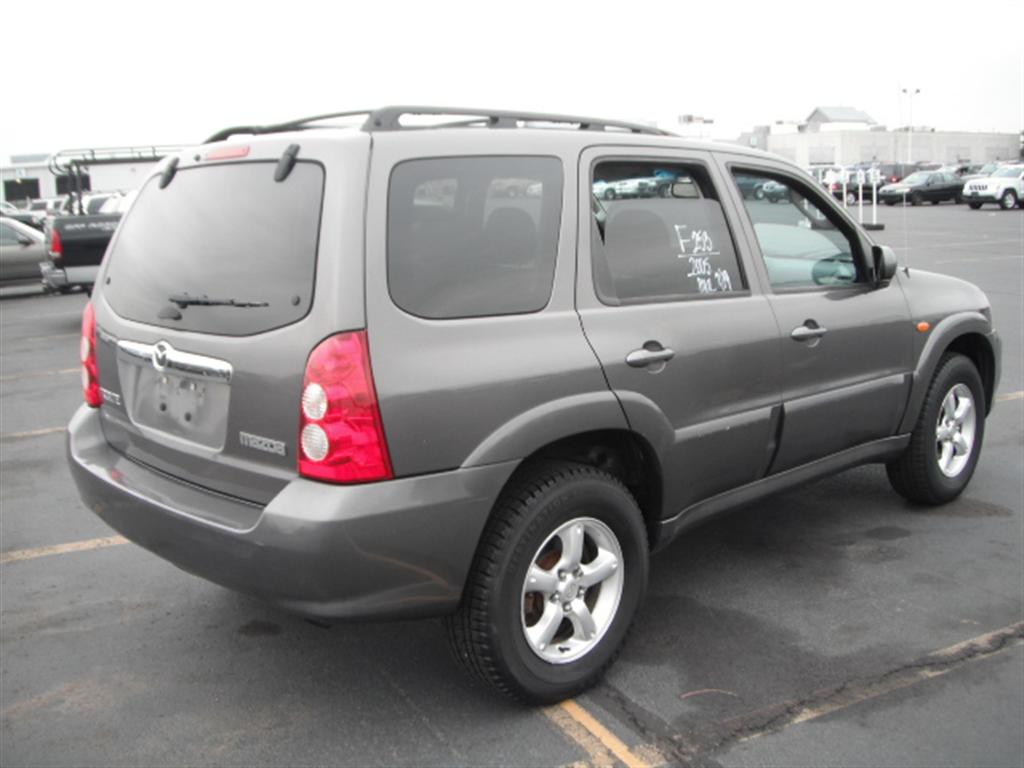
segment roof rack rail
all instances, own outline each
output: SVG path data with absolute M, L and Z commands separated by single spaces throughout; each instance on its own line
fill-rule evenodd
M 262 126 L 255 125 L 230 127 L 214 133 L 204 143 L 220 141 L 239 134 L 258 135 L 313 128 L 313 123 L 329 119 L 367 115 L 361 129 L 367 132 L 469 127 L 506 128 L 530 127 L 536 123 L 550 123 L 577 126 L 579 130 L 615 130 L 638 134 L 668 136 L 675 135 L 667 131 L 643 124 L 570 115 L 497 110 L 422 106 L 389 106 L 373 110 L 358 110 L 325 114 Z M 405 116 L 450 116 L 464 118 L 456 121 L 422 126 L 403 125 L 400 119 Z
M 77 172 L 90 166 L 123 164 L 158 161 L 169 155 L 181 151 L 182 147 L 176 146 L 145 145 L 141 146 L 60 150 L 48 158 L 48 169 L 56 176 Z
M 673 135 L 666 131 L 643 124 L 572 115 L 497 110 L 422 106 L 389 106 L 371 112 L 362 129 L 368 131 L 384 131 L 420 128 L 417 126 L 405 126 L 400 123 L 403 116 L 451 116 L 473 118 L 452 123 L 422 126 L 426 128 L 449 127 L 459 127 L 479 125 L 491 128 L 518 128 L 523 123 L 548 123 L 577 125 L 579 130 L 620 130 L 632 133 L 655 135 Z

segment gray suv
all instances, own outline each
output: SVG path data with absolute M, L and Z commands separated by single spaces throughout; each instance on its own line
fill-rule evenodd
M 455 656 L 470 672 L 503 692 L 531 702 L 553 702 L 592 686 L 618 654 L 644 593 L 650 554 L 711 515 L 855 465 L 882 461 L 897 492 L 914 502 L 939 505 L 960 495 L 974 472 L 999 375 L 1000 348 L 985 295 L 970 283 L 922 271 L 898 270 L 891 250 L 877 245 L 801 169 L 776 157 L 738 147 L 697 143 L 642 126 L 567 116 L 424 108 L 389 108 L 367 112 L 361 128 L 330 126 L 332 114 L 281 125 L 234 127 L 159 165 L 111 241 L 82 325 L 84 399 L 68 430 L 69 463 L 85 504 L 120 533 L 192 573 L 321 620 L 444 616 Z M 664 186 L 660 195 L 608 199 L 594 190 L 652 177 Z M 741 193 L 771 181 L 788 202 L 778 205 Z

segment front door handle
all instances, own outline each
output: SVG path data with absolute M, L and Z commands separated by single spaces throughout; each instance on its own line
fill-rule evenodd
M 643 348 L 631 351 L 625 358 L 626 363 L 631 367 L 642 368 L 652 365 L 666 362 L 670 360 L 674 357 L 674 350 L 662 346 L 659 342 L 653 341 L 649 341 L 645 343 Z
M 816 340 L 821 338 L 827 333 L 827 329 L 818 325 L 816 321 L 809 319 L 799 326 L 791 331 L 791 338 L 799 342 Z

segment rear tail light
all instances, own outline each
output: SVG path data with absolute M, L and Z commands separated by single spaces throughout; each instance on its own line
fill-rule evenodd
M 80 348 L 80 355 L 82 384 L 85 402 L 91 407 L 99 407 L 102 403 L 102 398 L 99 382 L 96 345 L 96 325 L 93 304 L 87 303 L 83 312 Z
M 55 228 L 51 232 L 51 236 L 49 248 L 49 255 L 53 261 L 60 261 L 63 257 L 63 247 L 60 233 Z
M 360 483 L 391 479 L 393 475 L 372 375 L 367 337 L 364 330 L 334 335 L 320 343 L 309 356 L 304 379 L 300 410 L 298 469 L 301 476 L 337 483 Z

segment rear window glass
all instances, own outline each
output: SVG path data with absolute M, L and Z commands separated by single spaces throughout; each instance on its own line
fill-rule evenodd
M 547 304 L 552 288 L 562 197 L 562 164 L 554 157 L 458 157 L 407 161 L 395 167 L 390 181 L 388 219 L 388 282 L 393 301 L 407 312 L 422 317 L 438 319 L 523 313 L 540 310 Z
M 110 253 L 104 296 L 119 316 L 158 326 L 222 335 L 250 335 L 293 323 L 306 315 L 312 302 L 324 180 L 324 172 L 320 164 L 299 161 L 284 182 L 274 182 L 275 162 L 235 163 L 180 169 L 166 188 L 160 190 L 158 176 L 149 180 L 120 226 Z M 214 302 L 233 300 L 246 306 L 190 304 L 188 300 L 205 298 Z
M 673 301 L 702 296 L 725 296 L 747 289 L 718 195 L 705 168 L 699 165 L 630 160 L 600 162 L 594 169 L 592 183 L 592 205 L 591 250 L 595 289 L 602 303 L 616 305 Z

